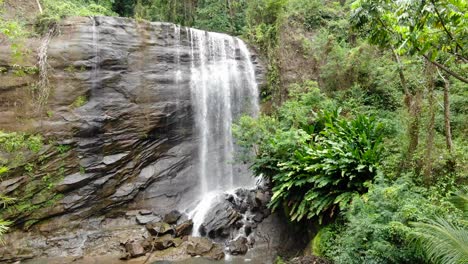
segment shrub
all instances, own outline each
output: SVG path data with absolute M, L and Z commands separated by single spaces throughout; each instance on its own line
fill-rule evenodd
M 70 0 L 44 0 L 43 3 L 44 13 L 38 16 L 36 22 L 36 31 L 40 33 L 46 32 L 50 27 L 59 22 L 62 18 L 70 16 L 96 16 L 101 15 L 112 16 L 116 14 L 107 7 L 105 6 L 94 3 L 81 0 L 74 1 Z
M 281 205 L 286 205 L 292 220 L 310 219 L 317 216 L 321 218 L 325 212 L 329 211 L 332 216 L 336 208 L 343 208 L 354 196 L 364 193 L 367 189 L 367 185 L 375 176 L 382 151 L 382 125 L 371 118 L 359 114 L 353 121 L 338 116 L 338 111 L 331 112 L 321 112 L 316 120 L 314 130 L 323 124 L 324 128 L 311 135 L 312 141 L 302 146 L 296 150 L 291 158 L 278 164 L 280 172 L 272 178 L 274 186 L 271 204 L 272 208 L 276 208 Z
M 410 177 L 403 177 L 392 183 L 384 182 L 383 176 L 379 176 L 378 183 L 372 185 L 367 194 L 354 198 L 350 206 L 343 214 L 342 224 L 340 228 L 335 228 L 339 231 L 332 234 L 335 237 L 323 242 L 328 246 L 325 250 L 325 255 L 337 263 L 355 264 L 366 263 L 377 263 L 381 264 L 392 263 L 424 263 L 425 258 L 422 252 L 413 242 L 415 230 L 410 223 L 415 222 L 426 222 L 437 216 L 444 216 L 451 221 L 460 217 L 460 213 L 443 196 L 433 200 L 427 198 L 427 189 L 415 186 Z
M 324 212 L 332 214 L 351 200 L 353 196 L 364 193 L 367 189 L 366 185 L 376 174 L 382 151 L 383 126 L 373 118 L 358 114 L 354 119 L 349 119 L 339 115 L 340 111 L 333 107 L 333 103 L 325 99 L 312 84 L 292 88 L 291 99 L 280 108 L 276 117 L 262 116 L 258 121 L 251 118 L 241 118 L 240 125 L 233 128 L 239 143 L 246 148 L 253 147 L 255 151 L 252 168 L 256 175 L 261 175 L 271 180 L 273 185 L 273 195 L 270 205 L 273 209 L 284 207 L 288 212 L 291 220 L 300 220 L 305 218 L 322 217 Z M 315 111 L 313 106 L 325 109 Z

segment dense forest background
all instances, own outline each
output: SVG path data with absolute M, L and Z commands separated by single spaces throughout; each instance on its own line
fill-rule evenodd
M 251 162 L 253 171 L 269 180 L 274 192 L 271 207 L 287 215 L 292 224 L 309 232 L 311 240 L 304 253 L 323 257 L 338 263 L 468 263 L 467 197 L 468 155 L 468 63 L 468 3 L 463 0 L 350 1 L 312 0 L 92 0 L 43 0 L 31 9 L 42 9 L 38 15 L 14 14 L 0 22 L 0 31 L 12 44 L 12 51 L 19 60 L 23 54 L 22 44 L 27 37 L 44 34 L 66 16 L 78 15 L 83 16 L 104 15 L 134 17 L 138 20 L 165 21 L 239 36 L 247 41 L 265 61 L 267 68 L 267 83 L 262 89 L 262 116 L 257 119 L 245 117 L 238 120 L 235 132 L 238 141 L 247 151 L 240 159 Z M 0 133 L 0 148 L 9 151 L 38 145 L 37 138 L 9 132 Z M 0 161 L 0 174 L 8 172 L 9 161 Z

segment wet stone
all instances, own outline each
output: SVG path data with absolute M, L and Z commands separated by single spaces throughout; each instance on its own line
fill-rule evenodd
M 178 237 L 186 236 L 191 234 L 193 226 L 193 222 L 192 220 L 188 220 L 180 224 L 175 227 L 175 236 Z
M 146 224 L 146 227 L 150 234 L 156 236 L 160 236 L 166 234 L 173 234 L 174 232 L 173 228 L 167 223 L 163 222 L 151 222 Z
M 157 222 L 161 220 L 161 217 L 154 215 L 136 215 L 136 219 L 137 223 L 141 225 L 145 225 L 151 222 Z
M 182 215 L 179 211 L 175 210 L 174 210 L 169 213 L 165 215 L 163 221 L 169 224 L 175 224 L 177 221 Z
M 246 237 L 240 237 L 236 239 L 229 242 L 228 243 L 227 247 L 229 252 L 233 255 L 242 255 L 246 254 L 248 250 L 248 246 L 247 245 L 248 241 Z

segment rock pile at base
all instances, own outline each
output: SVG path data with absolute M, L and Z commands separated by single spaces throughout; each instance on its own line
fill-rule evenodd
M 124 242 L 122 245 L 126 253 L 120 258 L 124 259 L 137 258 L 153 252 L 166 250 L 170 248 L 185 248 L 185 253 L 191 257 L 199 256 L 213 260 L 219 260 L 224 258 L 223 246 L 214 242 L 207 238 L 199 237 L 192 237 L 188 235 L 192 233 L 193 224 L 192 220 L 185 220 L 181 213 L 174 211 L 167 214 L 162 218 L 153 214 L 152 212 L 140 211 L 136 217 L 137 223 L 144 224 L 151 236 L 139 240 L 133 239 Z M 154 220 L 149 222 L 140 220 L 143 215 L 145 219 L 154 218 Z
M 238 189 L 232 194 L 225 194 L 223 199 L 212 207 L 201 225 L 199 230 L 200 234 L 216 241 L 225 243 L 226 247 L 226 252 L 233 255 L 244 255 L 255 242 L 254 235 L 254 231 L 263 220 L 271 214 L 268 205 L 272 195 L 271 191 L 266 188 L 259 187 L 252 190 L 246 189 Z

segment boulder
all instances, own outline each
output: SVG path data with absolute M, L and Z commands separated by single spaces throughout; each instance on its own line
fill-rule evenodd
M 214 243 L 210 240 L 206 238 L 202 237 L 189 237 L 186 252 L 188 254 L 191 256 L 201 256 L 213 260 L 218 260 L 223 259 L 225 255 L 221 245 Z
M 156 236 L 161 236 L 167 234 L 174 234 L 174 229 L 168 223 L 162 222 L 151 222 L 145 225 L 150 234 Z
M 201 224 L 199 232 L 204 236 L 208 236 L 213 239 L 216 238 L 223 238 L 227 237 L 230 233 L 231 229 L 235 228 L 235 224 L 242 216 L 233 206 L 233 204 L 226 200 L 225 200 L 215 205 L 205 217 L 205 221 Z
M 141 225 L 145 225 L 151 222 L 157 222 L 161 221 L 161 217 L 156 215 L 136 215 L 136 222 Z
M 214 244 L 212 241 L 207 238 L 203 237 L 190 237 L 188 241 L 187 250 L 187 254 L 191 255 L 192 256 L 202 256 L 206 254 L 213 248 Z
M 128 241 L 125 245 L 125 249 L 131 258 L 135 258 L 141 256 L 145 255 L 145 251 L 143 247 L 140 242 L 134 241 Z
M 178 247 L 182 242 L 182 240 L 183 239 L 171 237 L 173 236 L 169 234 L 167 234 L 160 237 L 155 238 L 154 242 L 154 248 L 158 250 L 162 250 L 166 249 L 170 247 Z
M 248 241 L 246 237 L 241 236 L 241 237 L 238 238 L 234 240 L 228 242 L 227 246 L 228 250 L 229 253 L 233 255 L 242 255 L 246 254 L 248 250 L 248 246 L 247 245 Z
M 191 234 L 193 227 L 193 222 L 192 220 L 188 220 L 178 225 L 174 228 L 175 230 L 175 236 L 178 237 L 186 236 Z
M 164 216 L 163 221 L 169 224 L 175 224 L 177 221 L 182 215 L 179 211 L 175 210 L 172 211 Z
M 214 244 L 213 248 L 206 254 L 202 257 L 204 257 L 211 260 L 220 260 L 224 258 L 225 256 L 225 252 L 224 254 L 223 248 L 222 246 L 218 244 Z

